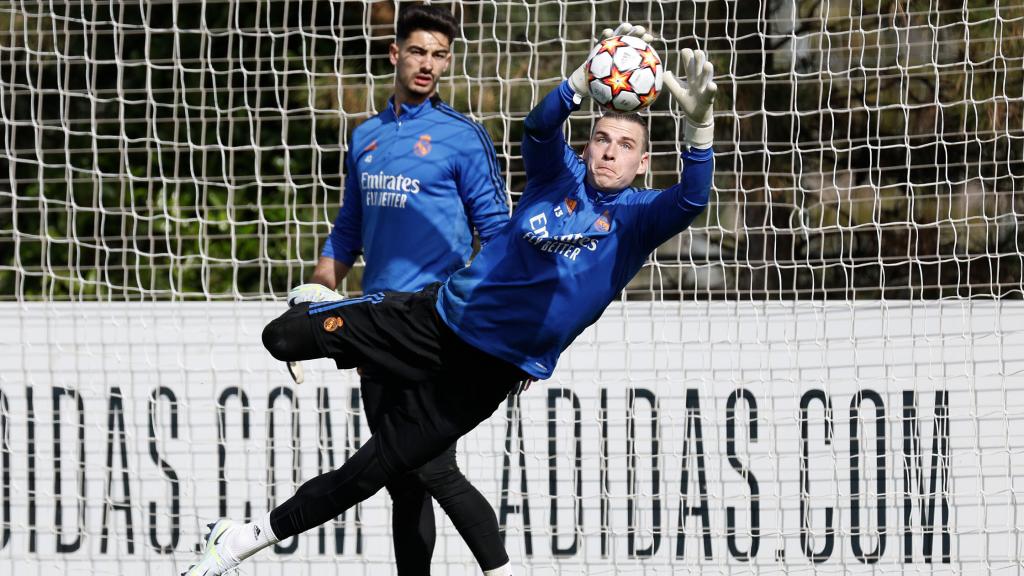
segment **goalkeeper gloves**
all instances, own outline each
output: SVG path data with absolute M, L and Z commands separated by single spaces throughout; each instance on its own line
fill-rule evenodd
M 587 65 L 600 46 L 595 46 L 591 51 L 586 60 L 569 76 L 568 81 L 571 87 L 578 97 L 578 102 L 589 96 L 589 87 L 587 69 Z M 635 36 L 648 43 L 652 42 L 654 38 L 642 26 L 635 26 L 629 23 L 623 22 L 614 30 L 607 28 L 602 31 L 599 42 L 615 36 Z
M 694 51 L 686 47 L 680 53 L 680 59 L 687 78 L 685 83 L 681 84 L 675 75 L 670 70 L 664 73 L 664 84 L 678 104 L 686 117 L 684 125 L 684 142 L 687 147 L 698 148 L 710 148 L 714 137 L 713 114 L 713 105 L 718 86 L 713 81 L 714 67 L 707 59 L 705 53 L 701 50 Z
M 685 117 L 684 128 L 684 144 L 689 148 L 708 148 L 712 145 L 714 136 L 713 115 L 713 105 L 717 90 L 717 86 L 713 80 L 714 68 L 702 50 L 692 50 L 687 48 L 680 51 L 680 59 L 687 81 L 681 82 L 670 70 L 664 73 L 664 85 L 679 105 Z M 577 96 L 577 104 L 589 95 L 587 65 L 598 48 L 595 46 L 585 62 L 572 72 L 568 79 L 568 83 Z M 600 41 L 616 36 L 628 35 L 637 37 L 650 44 L 655 38 L 642 27 L 623 22 L 615 30 L 607 29 L 602 31 Z
M 321 284 L 315 283 L 302 284 L 292 289 L 289 293 L 287 299 L 288 306 L 291 307 L 301 303 L 313 303 L 342 300 L 343 296 Z

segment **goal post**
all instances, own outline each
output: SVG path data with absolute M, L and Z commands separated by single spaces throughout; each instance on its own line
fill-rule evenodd
M 489 131 L 513 203 L 526 185 L 520 142 L 527 112 L 583 59 L 601 30 L 626 19 L 649 28 L 667 69 L 678 71 L 678 50 L 702 47 L 716 66 L 716 174 L 709 207 L 691 228 L 659 247 L 607 314 L 567 351 L 554 378 L 508 403 L 460 445 L 460 464 L 496 508 L 518 573 L 620 574 L 708 569 L 729 573 L 980 571 L 1014 570 L 1022 562 L 1016 486 L 1024 437 L 1014 393 L 1024 366 L 1024 234 L 1024 5 L 1000 0 L 685 0 L 678 2 L 519 2 L 448 1 L 461 27 L 439 94 Z M 343 163 L 353 128 L 382 109 L 395 79 L 386 55 L 397 15 L 393 2 L 159 0 L 102 2 L 0 4 L 0 316 L 0 566 L 19 574 L 166 573 L 191 558 L 205 519 L 223 512 L 239 517 L 263 511 L 305 479 L 341 462 L 369 436 L 353 376 L 313 362 L 301 387 L 259 347 L 260 324 L 280 312 L 287 289 L 309 278 L 342 199 Z M 260 556 L 255 572 L 391 573 L 393 559 L 387 498 L 379 495 L 336 521 Z M 667 187 L 678 179 L 681 115 L 667 97 L 644 114 L 651 133 L 651 167 L 644 186 Z M 439 511 L 438 574 L 476 574 L 474 559 Z M 582 146 L 600 110 L 589 102 L 567 122 L 569 143 Z M 361 260 L 341 289 L 360 294 Z

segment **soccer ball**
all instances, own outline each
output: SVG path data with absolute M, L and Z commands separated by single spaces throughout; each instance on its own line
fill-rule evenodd
M 617 36 L 604 40 L 594 48 L 587 62 L 587 74 L 590 94 L 593 99 L 606 108 L 622 112 L 638 111 L 653 103 L 662 87 L 662 67 L 661 60 L 651 46 L 639 38 L 631 36 Z

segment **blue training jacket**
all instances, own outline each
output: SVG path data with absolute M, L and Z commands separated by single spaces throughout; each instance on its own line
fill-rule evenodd
M 441 281 L 465 266 L 472 253 L 472 231 L 474 227 L 485 244 L 509 221 L 508 199 L 491 140 L 484 128 L 457 112 L 435 96 L 417 106 L 402 105 L 402 116 L 396 116 L 392 97 L 384 111 L 354 129 L 347 155 L 344 200 L 321 254 L 351 266 L 361 249 L 366 261 L 362 284 L 364 293 L 387 291 L 416 291 L 431 283 Z
M 436 308 L 446 324 L 468 344 L 517 366 L 535 378 L 550 378 L 560 354 L 588 326 L 594 323 L 638 271 L 655 248 L 683 230 L 702 212 L 708 201 L 713 172 L 713 154 L 711 148 L 686 150 L 682 155 L 684 167 L 679 183 L 663 191 L 629 187 L 616 194 L 603 194 L 585 183 L 586 169 L 582 160 L 565 142 L 561 125 L 578 106 L 573 101 L 573 90 L 565 83 L 550 93 L 527 117 L 523 153 L 528 183 L 509 224 L 477 255 L 471 266 L 454 274 L 440 289 Z

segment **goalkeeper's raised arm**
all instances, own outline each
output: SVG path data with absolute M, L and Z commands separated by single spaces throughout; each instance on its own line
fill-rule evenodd
M 642 235 L 651 251 L 689 225 L 708 203 L 713 169 L 713 156 L 712 147 L 714 132 L 713 105 L 718 86 L 713 81 L 714 69 L 703 51 L 686 48 L 680 52 L 679 61 L 688 81 L 682 84 L 670 70 L 665 73 L 665 85 L 684 115 L 681 159 L 684 167 L 679 182 L 651 199 L 646 210 L 647 214 L 641 220 Z
M 475 347 L 517 365 L 535 378 L 549 378 L 560 353 L 615 299 L 657 246 L 686 228 L 707 205 L 713 172 L 711 143 L 714 95 L 713 68 L 702 52 L 685 50 L 679 55 L 680 65 L 686 69 L 686 85 L 668 76 L 669 91 L 686 117 L 683 131 L 682 172 L 679 183 L 664 191 L 639 189 L 631 184 L 649 168 L 647 121 L 637 114 L 608 112 L 595 123 L 589 141 L 580 156 L 564 142 L 562 125 L 588 93 L 579 69 L 549 94 L 529 113 L 522 144 L 528 183 L 509 225 L 476 259 L 471 267 L 452 276 L 439 292 L 438 311 L 459 336 Z M 652 38 L 641 28 L 622 23 L 614 32 L 607 30 L 604 35 L 633 35 L 646 41 Z
M 536 106 L 526 118 L 523 147 L 528 183 L 523 198 L 528 201 L 538 190 L 550 188 L 555 180 L 570 188 L 581 180 L 585 188 L 602 195 L 615 195 L 629 187 L 635 177 L 645 173 L 649 163 L 646 122 L 636 114 L 610 113 L 599 119 L 581 158 L 564 140 L 563 124 L 589 94 L 585 61 L 571 75 Z M 669 70 L 665 75 L 665 85 L 684 117 L 681 139 L 684 170 L 678 184 L 652 198 L 648 193 L 641 203 L 649 205 L 641 224 L 647 245 L 652 249 L 688 225 L 707 202 L 710 185 L 713 134 L 713 103 L 718 89 L 713 80 L 714 70 L 703 51 L 687 49 L 680 51 L 678 61 L 686 80 L 682 82 Z M 604 29 L 602 39 L 624 35 L 635 36 L 648 43 L 654 39 L 644 28 L 623 23 L 616 30 Z M 625 129 L 623 122 L 634 124 L 643 132 L 629 137 L 628 141 L 609 146 L 610 134 Z

